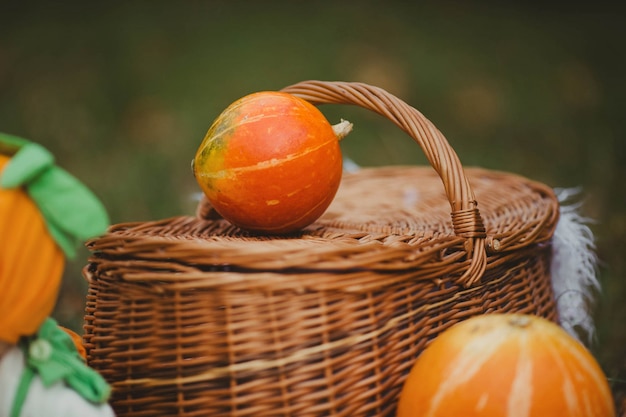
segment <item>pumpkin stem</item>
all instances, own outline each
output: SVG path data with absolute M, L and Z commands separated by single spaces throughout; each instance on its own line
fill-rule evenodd
M 340 141 L 344 138 L 352 131 L 353 125 L 353 124 L 346 120 L 342 119 L 340 120 L 342 121 L 332 126 L 334 132 L 337 137 L 338 140 Z
M 528 326 L 532 323 L 530 319 L 527 315 L 517 314 L 516 315 L 512 315 L 509 320 L 509 324 L 515 327 L 518 327 L 523 328 Z

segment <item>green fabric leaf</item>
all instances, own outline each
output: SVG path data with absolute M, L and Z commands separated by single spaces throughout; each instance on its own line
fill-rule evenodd
M 28 186 L 28 193 L 37 203 L 46 220 L 50 232 L 69 257 L 74 256 L 74 248 L 82 241 L 101 234 L 105 232 L 110 222 L 105 208 L 94 194 L 84 185 L 70 174 L 61 168 L 53 166 L 43 172 L 39 177 Z
M 5 167 L 0 178 L 0 186 L 7 188 L 14 188 L 30 182 L 40 174 L 54 165 L 54 156 L 47 150 L 38 144 L 32 143 L 28 143 L 21 148 L 10 160 Z
M 110 394 L 110 387 L 102 377 L 94 370 L 86 365 L 69 335 L 59 327 L 54 319 L 48 318 L 41 326 L 35 338 L 29 339 L 23 343 L 23 348 L 26 358 L 26 366 L 35 372 L 41 379 L 44 386 L 48 387 L 59 381 L 63 381 L 85 399 L 94 403 L 103 403 L 107 401 Z
M 42 146 L 10 135 L 0 134 L 0 151 L 12 148 L 15 152 L 0 175 L 0 186 L 7 188 L 24 187 L 37 205 L 45 219 L 48 231 L 69 258 L 76 256 L 76 248 L 85 240 L 103 234 L 109 225 L 109 218 L 104 206 L 91 190 L 62 168 L 55 166 L 53 155 Z

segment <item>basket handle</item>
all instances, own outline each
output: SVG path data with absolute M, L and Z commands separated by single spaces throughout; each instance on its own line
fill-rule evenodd
M 451 209 L 452 222 L 455 234 L 466 239 L 465 247 L 470 264 L 459 280 L 466 285 L 471 285 L 481 278 L 486 268 L 487 259 L 485 243 L 486 231 L 477 206 L 475 196 L 458 157 L 441 132 L 419 111 L 381 88 L 362 83 L 348 82 L 330 82 L 313 80 L 300 82 L 283 88 L 282 91 L 292 94 L 315 104 L 346 104 L 357 105 L 377 113 L 389 119 L 412 137 L 421 147 L 431 165 L 441 178 Z

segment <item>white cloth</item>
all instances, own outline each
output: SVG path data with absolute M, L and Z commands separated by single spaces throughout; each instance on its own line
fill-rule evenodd
M 20 417 L 114 417 L 114 413 L 108 404 L 95 405 L 84 399 L 77 393 L 62 382 L 57 382 L 48 388 L 44 387 L 40 378 L 36 375 L 31 384 L 21 412 Z M 24 357 L 22 351 L 17 347 L 11 347 L 0 360 L 0 417 L 9 417 L 20 378 L 24 369 Z

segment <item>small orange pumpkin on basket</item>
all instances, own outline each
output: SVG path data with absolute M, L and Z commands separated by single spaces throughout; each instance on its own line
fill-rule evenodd
M 223 217 L 241 228 L 255 231 L 282 234 L 298 230 L 310 224 L 322 215 L 334 198 L 340 183 L 342 171 L 342 158 L 339 141 L 349 130 L 351 126 L 347 121 L 333 127 L 316 107 L 302 99 L 287 93 L 266 91 L 248 95 L 232 103 L 212 124 L 200 146 L 192 164 L 195 178 L 214 209 Z
M 605 375 L 591 354 L 575 339 L 554 323 L 536 316 L 510 313 L 475 316 L 452 327 L 438 336 L 416 361 L 405 382 L 399 400 L 397 417 L 490 416 L 513 416 L 536 417 L 560 416 L 577 417 L 607 417 L 615 415 L 611 392 Z

